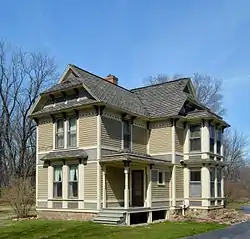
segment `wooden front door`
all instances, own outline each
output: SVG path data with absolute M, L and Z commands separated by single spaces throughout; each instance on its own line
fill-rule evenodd
M 142 170 L 132 170 L 132 206 L 144 206 L 144 171 Z

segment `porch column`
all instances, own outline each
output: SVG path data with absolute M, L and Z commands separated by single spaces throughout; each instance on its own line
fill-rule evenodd
M 69 172 L 68 165 L 65 164 L 65 161 L 64 164 L 62 168 L 62 172 L 63 176 L 62 175 L 63 180 L 62 185 L 62 197 L 63 201 L 62 206 L 63 208 L 67 208 L 68 206 L 68 201 L 67 203 L 68 195 L 68 176 Z
M 103 202 L 103 208 L 106 208 L 107 207 L 106 196 L 106 167 L 107 166 L 103 165 L 102 170 L 102 177 L 103 185 L 102 183 L 103 189 L 103 196 L 102 194 L 103 200 L 102 198 Z
M 49 165 L 48 168 L 48 208 L 52 208 L 52 201 L 51 201 L 53 198 L 53 166 Z
M 78 171 L 79 177 L 79 185 L 78 190 L 79 200 L 80 200 L 78 204 L 79 205 L 79 209 L 84 209 L 84 164 L 81 159 L 80 161 L 79 159 L 79 164 L 78 168 L 79 172 Z
M 125 180 L 124 195 L 124 208 L 127 209 L 129 208 L 129 163 L 130 162 L 126 161 L 124 163 L 124 170 Z
M 175 207 L 176 205 L 176 164 L 176 144 L 175 140 L 176 134 L 176 119 L 172 119 L 172 165 L 173 163 L 172 178 L 172 207 Z
M 218 181 L 218 176 L 217 178 L 218 174 L 217 171 L 217 167 L 215 167 L 215 173 L 214 178 L 215 176 L 214 181 L 214 197 L 217 199 L 218 195 L 218 183 L 217 185 Z M 215 201 L 215 205 L 217 205 L 217 200 Z M 211 188 L 211 183 L 210 186 Z M 211 198 L 211 195 L 210 196 Z
M 208 198 L 210 198 L 210 172 L 208 167 L 204 164 L 201 170 L 201 186 L 202 202 L 202 206 L 209 206 L 209 202 Z
M 147 168 L 148 182 L 147 193 L 147 207 L 151 207 L 152 205 L 152 164 L 148 165 Z
M 222 169 L 221 167 L 221 199 L 222 197 L 224 201 L 224 166 Z M 224 204 L 224 203 L 223 201 L 223 206 Z
M 207 157 L 207 152 L 211 151 L 210 150 L 210 143 L 209 126 L 209 122 L 204 120 L 203 121 L 201 131 L 201 144 L 202 158 L 206 159 L 208 156 Z

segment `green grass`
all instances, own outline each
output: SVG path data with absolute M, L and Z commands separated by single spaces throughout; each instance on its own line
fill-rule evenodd
M 107 239 L 144 239 L 148 238 L 153 239 L 163 238 L 170 239 L 179 238 L 193 235 L 212 230 L 220 229 L 225 227 L 225 225 L 210 223 L 180 222 L 167 222 L 142 226 L 133 227 L 117 226 L 108 226 L 100 225 L 90 222 L 68 221 L 58 221 L 36 220 L 27 220 L 25 221 L 15 222 L 10 225 L 0 228 L 0 239 L 4 238 L 17 239 L 35 239 L 39 238 L 56 239 L 54 238 L 68 239 L 72 238 L 77 239 L 79 238 L 92 239 L 102 238 Z

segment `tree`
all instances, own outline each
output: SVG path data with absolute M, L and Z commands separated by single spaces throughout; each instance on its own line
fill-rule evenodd
M 0 126 L 0 160 L 1 184 L 8 185 L 12 178 L 25 178 L 33 174 L 35 169 L 36 141 L 36 130 L 35 123 L 30 119 L 28 117 L 29 112 L 40 92 L 55 80 L 56 75 L 56 66 L 53 59 L 42 53 L 34 53 L 24 52 L 22 49 L 14 50 L 2 41 L 0 44 Z

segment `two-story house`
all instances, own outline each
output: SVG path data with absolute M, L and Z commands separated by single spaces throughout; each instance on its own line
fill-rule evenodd
M 30 117 L 34 119 L 37 125 L 36 198 L 38 217 L 55 218 L 93 219 L 99 222 L 129 224 L 139 220 L 150 222 L 155 219 L 167 218 L 170 212 L 179 210 L 184 205 L 190 209 L 205 210 L 222 208 L 224 203 L 223 154 L 223 130 L 229 126 L 221 117 L 215 114 L 196 100 L 193 86 L 191 80 L 187 78 L 175 80 L 170 82 L 128 90 L 118 85 L 118 79 L 112 75 L 102 78 L 77 67 L 70 64 L 57 84 L 40 94 L 30 113 Z

